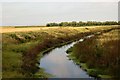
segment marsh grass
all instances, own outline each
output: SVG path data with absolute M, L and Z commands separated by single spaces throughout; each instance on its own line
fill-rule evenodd
M 64 30 L 58 29 L 60 30 L 52 29 L 49 31 L 50 30 L 45 30 L 33 32 L 26 32 L 20 33 L 22 32 L 5 33 L 1 34 L 3 35 L 2 39 L 3 39 L 2 43 L 3 47 L 2 45 L 3 51 L 2 49 L 3 55 L 2 54 L 3 60 L 3 65 L 2 63 L 3 67 L 3 75 L 2 73 L 3 78 L 18 77 L 25 77 L 27 76 L 20 71 L 23 71 L 21 67 L 23 64 L 22 60 L 25 58 L 25 60 L 29 57 L 25 56 L 27 57 L 23 57 L 26 55 L 27 51 L 35 52 L 35 54 L 38 53 L 37 54 L 41 52 L 39 52 L 37 51 L 38 49 L 37 47 L 36 49 L 36 45 L 38 47 L 40 44 L 42 51 L 41 51 L 42 53 L 43 50 L 43 53 L 48 51 L 52 49 L 50 49 L 53 45 L 54 42 L 54 46 L 58 44 L 58 42 L 61 43 L 65 42 L 68 39 L 64 39 L 65 37 L 66 35 L 63 34 L 69 34 L 70 32 L 70 35 L 74 33 L 74 34 L 78 33 L 78 31 L 76 32 L 73 30 L 66 29 L 68 30 L 66 30 L 62 29 Z M 29 63 L 28 62 L 32 63 L 36 65 L 36 62 L 38 62 L 34 59 L 39 59 L 35 56 L 33 59 L 31 56 L 25 64 Z M 64 40 L 65 41 L 61 41 L 63 38 Z M 35 68 L 35 66 L 33 69 L 34 72 Z M 27 67 L 29 71 L 30 70 L 27 66 L 26 69 Z M 30 73 L 33 71 L 31 69 Z M 34 50 L 31 50 L 32 49 L 34 48 Z M 61 45 L 63 45 L 62 43 Z M 67 32 L 64 32 L 65 31 Z
M 91 34 L 97 31 L 106 30 L 106 29 L 110 29 L 112 27 L 102 28 L 103 27 L 99 28 L 99 27 L 93 29 L 91 28 L 86 29 L 84 28 L 70 28 L 72 27 L 67 28 L 61 27 L 63 28 L 58 28 L 42 29 L 38 31 L 21 32 L 3 33 L 1 34 L 3 35 L 2 40 L 3 38 L 2 45 L 2 56 L 3 60 L 2 67 L 3 72 L 2 77 L 5 78 L 9 78 L 22 77 L 20 78 L 36 77 L 35 75 L 36 75 L 38 71 L 39 74 L 37 77 L 48 77 L 46 73 L 45 76 L 43 76 L 44 71 L 39 68 L 38 66 L 40 63 L 38 62 L 41 57 L 42 57 L 44 53 L 49 51 L 54 48 L 60 46 L 67 44 L 89 34 Z M 40 69 L 41 72 L 39 72 Z M 48 76 L 49 78 L 49 75 Z
M 120 42 L 119 32 L 120 34 L 120 28 L 116 28 L 118 29 L 113 30 L 115 29 L 106 30 L 100 35 L 96 36 L 79 43 L 75 44 L 71 52 L 71 49 L 67 51 L 70 52 L 71 57 L 70 58 L 76 57 L 73 59 L 74 61 L 78 63 L 77 61 L 79 61 L 80 65 L 87 71 L 89 75 L 97 77 L 107 78 L 111 78 L 111 77 L 115 78 L 119 78 L 120 73 L 119 69 L 120 65 L 119 63 L 120 57 L 119 50 L 120 44 L 119 44 Z M 78 59 L 76 60 L 74 60 L 74 59 Z

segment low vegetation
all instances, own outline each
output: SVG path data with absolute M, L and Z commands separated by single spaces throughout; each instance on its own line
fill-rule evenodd
M 5 78 L 15 78 L 38 77 L 46 77 L 50 75 L 48 74 L 43 72 L 45 71 L 41 69 L 37 66 L 41 63 L 39 63 L 39 59 L 43 56 L 44 53 L 49 51 L 57 46 L 63 45 L 78 39 L 86 35 L 91 34 L 98 31 L 102 31 L 104 30 L 111 29 L 111 27 L 93 27 L 77 28 L 69 27 L 67 28 L 64 27 L 60 28 L 56 28 L 42 29 L 37 31 L 19 32 L 2 33 L 2 60 L 3 58 L 2 67 L 3 72 L 2 77 Z
M 28 77 L 28 74 L 24 75 L 26 74 L 24 74 L 26 70 L 24 72 L 23 69 L 25 69 L 25 64 L 27 65 L 28 63 L 32 61 L 33 61 L 34 63 L 35 59 L 32 60 L 32 58 L 30 59 L 30 55 L 28 60 L 29 60 L 31 60 L 25 63 L 28 57 L 24 57 L 30 54 L 27 52 L 29 51 L 33 48 L 37 46 L 35 45 L 41 44 L 46 45 L 44 44 L 48 45 L 45 43 L 49 43 L 51 39 L 53 39 L 55 40 L 50 42 L 54 42 L 59 36 L 59 40 L 60 38 L 61 40 L 68 35 L 74 35 L 78 33 L 80 31 L 75 29 L 58 28 L 56 29 L 57 28 L 51 29 L 44 29 L 36 31 L 23 32 L 19 31 L 21 32 L 14 32 L 15 30 L 13 32 L 9 32 L 9 31 L 9 27 L 7 30 L 8 32 L 6 33 L 2 33 L 2 58 L 3 60 L 2 65 L 3 75 L 2 73 L 3 78 L 22 77 L 20 78 L 24 77 Z M 87 31 L 86 29 L 81 29 L 85 31 L 85 30 Z M 35 50 L 34 50 L 30 52 L 35 52 Z M 45 49 L 48 47 L 44 46 L 46 47 L 46 48 L 42 50 L 46 50 Z M 28 67 L 26 67 L 26 68 L 30 70 Z M 31 72 L 29 71 L 30 73 L 29 74 L 31 74 Z M 38 51 L 37 55 L 39 53 Z M 26 59 L 25 62 L 24 59 L 25 59 Z M 44 77 L 44 75 L 41 76 Z
M 120 68 L 119 70 L 120 64 L 120 55 L 119 51 L 120 45 L 120 38 L 119 34 L 120 32 L 120 28 L 107 32 L 106 30 L 106 33 L 101 33 L 103 34 L 84 40 L 86 41 L 80 42 L 76 44 L 66 52 L 70 53 L 69 54 L 69 58 L 72 59 L 84 69 L 88 72 L 88 74 L 95 77 L 108 78 L 116 78 L 116 79 L 120 78 Z

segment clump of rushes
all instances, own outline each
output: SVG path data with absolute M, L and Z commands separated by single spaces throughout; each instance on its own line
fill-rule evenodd
M 110 78 L 120 78 L 120 68 L 119 70 L 120 64 L 120 56 L 119 52 L 120 44 L 120 37 L 117 35 L 120 33 L 120 29 L 116 29 L 116 30 L 109 31 L 111 30 L 105 31 L 107 33 L 104 33 L 96 37 L 93 37 L 89 39 L 86 39 L 85 41 L 75 44 L 73 48 L 72 49 L 72 53 L 71 51 L 71 49 L 66 52 L 71 52 L 70 56 L 71 55 L 77 59 L 76 61 L 80 61 L 79 62 L 84 64 L 85 65 L 80 64 L 88 73 L 90 75 L 95 77 Z M 86 67 L 83 66 L 86 65 Z

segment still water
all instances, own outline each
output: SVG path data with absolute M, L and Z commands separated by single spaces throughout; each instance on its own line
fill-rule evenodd
M 45 69 L 45 72 L 49 73 L 53 75 L 54 75 L 55 78 L 91 78 L 85 71 L 81 69 L 79 65 L 76 65 L 73 61 L 68 59 L 66 51 L 68 49 L 78 42 L 78 41 L 74 42 L 73 42 L 67 45 L 57 48 L 54 49 L 44 56 L 40 61 L 40 67 Z M 80 39 L 79 42 L 85 41 L 84 40 L 84 39 Z M 88 37 L 84 37 L 86 38 L 90 38 L 90 36 L 86 36 Z M 93 36 L 92 34 L 91 36 Z

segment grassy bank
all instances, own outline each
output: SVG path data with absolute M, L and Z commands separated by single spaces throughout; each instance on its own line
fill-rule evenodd
M 90 76 L 105 78 L 119 78 L 120 73 L 119 69 L 120 65 L 119 63 L 120 57 L 119 51 L 120 43 L 119 45 L 120 41 L 120 36 L 119 38 L 120 29 L 115 29 L 117 30 L 113 30 L 109 32 L 103 33 L 100 35 L 93 37 L 82 42 L 80 42 L 74 45 L 74 47 L 69 49 L 67 52 L 69 53 L 69 56 L 68 57 L 76 62 L 76 64 L 80 65 L 83 69 L 87 71 Z
M 79 39 L 79 38 L 92 33 L 95 32 L 108 29 L 112 28 L 110 27 L 96 27 L 76 28 L 71 27 L 67 28 L 61 27 L 63 28 L 56 28 L 42 29 L 33 31 L 29 31 L 25 32 L 26 31 L 20 32 L 11 32 L 7 31 L 10 33 L 2 33 L 2 62 L 2 69 L 3 75 L 2 73 L 3 78 L 18 78 L 35 77 L 47 77 L 47 73 L 44 73 L 44 71 L 40 69 L 39 69 L 38 65 L 40 64 L 38 61 L 43 54 L 43 53 L 47 52 L 52 49 L 56 47 L 57 46 L 63 45 L 68 43 L 74 40 Z M 38 75 L 34 75 L 34 74 L 39 71 L 40 72 L 36 74 Z M 22 29 L 21 27 L 20 29 Z M 17 29 L 18 31 L 18 28 Z

